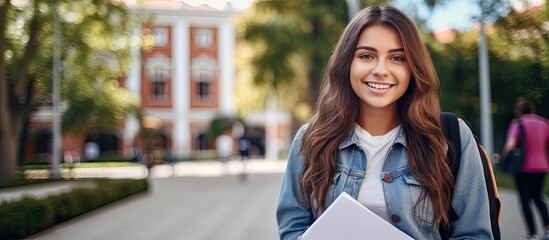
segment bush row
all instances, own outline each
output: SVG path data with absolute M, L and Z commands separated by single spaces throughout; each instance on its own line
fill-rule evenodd
M 0 239 L 20 239 L 26 237 L 50 227 L 78 216 L 95 209 L 137 193 L 147 191 L 148 189 L 148 183 L 146 179 L 105 179 L 101 180 L 97 180 L 95 187 L 87 188 L 75 188 L 70 191 L 41 198 L 26 196 L 20 199 L 4 201 L 0 202 Z

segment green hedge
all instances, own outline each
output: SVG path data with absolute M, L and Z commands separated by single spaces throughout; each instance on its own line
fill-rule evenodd
M 88 188 L 75 188 L 70 191 L 41 198 L 26 196 L 20 199 L 0 202 L 0 239 L 20 239 L 26 237 L 43 230 L 108 204 L 140 192 L 148 191 L 148 183 L 146 179 L 104 179 L 102 180 L 96 180 L 96 187 Z

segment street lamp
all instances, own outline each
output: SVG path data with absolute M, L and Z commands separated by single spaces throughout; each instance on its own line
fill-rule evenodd
M 481 143 L 490 157 L 493 153 L 493 139 L 492 128 L 491 105 L 491 100 L 490 81 L 489 72 L 488 53 L 485 34 L 484 21 L 485 16 L 484 13 L 485 11 L 483 2 L 485 1 L 481 0 L 480 3 L 481 8 L 479 36 L 479 59 L 480 103 L 481 129 Z
M 348 12 L 348 16 L 349 22 L 359 10 L 360 6 L 360 0 L 346 0 L 346 3 Z
M 53 87 L 52 91 L 53 99 L 52 98 L 53 103 L 52 120 L 53 128 L 52 126 L 53 136 L 52 153 L 53 157 L 52 162 L 52 172 L 53 178 L 58 179 L 60 178 L 60 165 L 62 144 L 61 137 L 61 131 L 60 102 L 60 83 L 61 63 L 60 59 L 61 39 L 61 24 L 59 18 L 59 12 L 58 7 L 55 7 L 54 12 L 54 22 L 53 37 L 54 39 L 52 52 L 53 58 L 53 68 L 52 77 Z

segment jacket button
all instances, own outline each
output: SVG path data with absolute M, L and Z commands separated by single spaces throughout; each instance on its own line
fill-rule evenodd
M 385 176 L 384 174 L 383 181 L 384 181 L 388 183 L 391 183 L 393 181 L 393 177 L 391 175 L 387 174 Z
M 400 222 L 401 219 L 400 218 L 398 215 L 391 215 L 391 220 L 396 223 Z

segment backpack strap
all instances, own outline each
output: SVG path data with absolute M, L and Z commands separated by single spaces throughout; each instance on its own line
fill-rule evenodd
M 461 157 L 461 143 L 458 119 L 455 114 L 448 112 L 441 112 L 441 124 L 443 132 L 446 138 L 452 146 L 449 146 L 447 153 L 447 159 L 454 179 L 456 178 L 459 169 Z
M 500 201 L 496 182 L 488 155 L 480 144 L 476 136 L 474 136 L 480 154 L 487 191 L 489 198 L 489 205 L 492 234 L 495 240 L 501 239 L 501 235 L 499 227 L 499 217 L 501 213 L 501 199 Z M 441 127 L 448 142 L 449 148 L 447 152 L 447 160 L 451 170 L 454 180 L 456 179 L 459 169 L 461 158 L 461 142 L 459 130 L 459 122 L 454 113 L 444 112 L 441 115 Z M 442 239 L 449 239 L 452 232 L 451 226 L 443 226 L 442 223 L 439 227 L 439 232 Z M 452 206 L 448 211 L 450 222 L 457 220 L 459 217 Z M 485 179 L 489 177 L 492 179 Z M 465 121 L 468 126 L 469 124 Z
M 520 146 L 521 147 L 523 152 L 526 153 L 526 132 L 524 128 L 524 126 L 521 122 L 520 118 L 516 118 L 517 122 L 519 128 L 520 138 L 519 142 Z M 521 168 L 522 170 L 522 167 Z
M 445 136 L 448 141 L 447 160 L 453 176 L 454 180 L 456 179 L 459 169 L 461 158 L 461 142 L 459 128 L 459 124 L 458 119 L 455 114 L 448 112 L 441 112 L 441 127 Z M 442 239 L 449 239 L 452 231 L 451 226 L 440 224 L 439 227 L 439 232 Z M 457 220 L 459 217 L 451 205 L 448 211 L 448 215 L 450 222 Z

